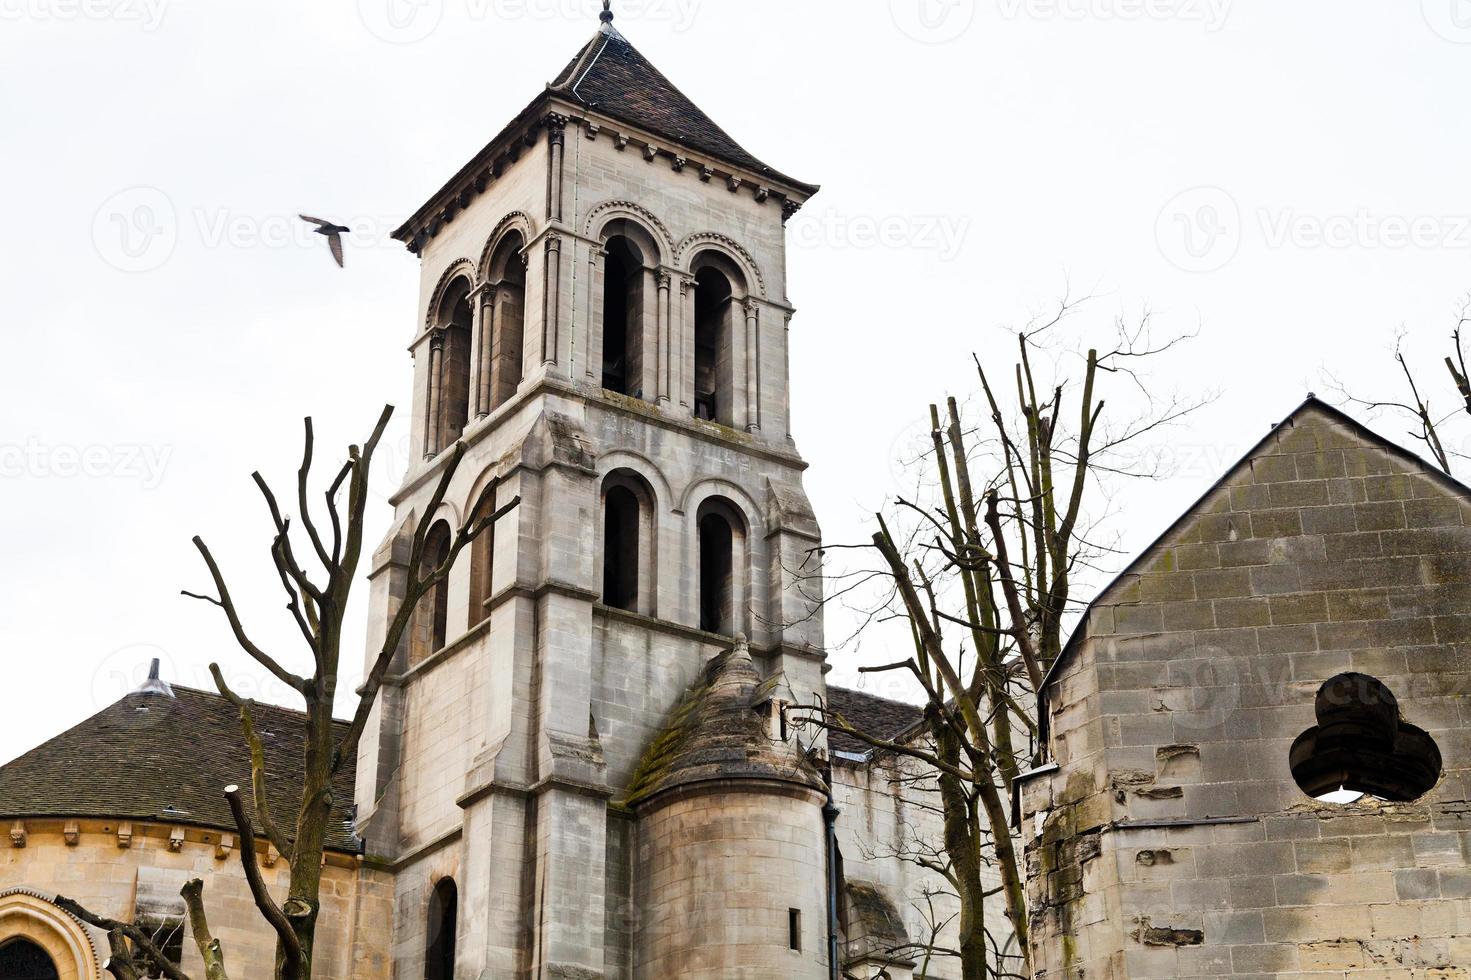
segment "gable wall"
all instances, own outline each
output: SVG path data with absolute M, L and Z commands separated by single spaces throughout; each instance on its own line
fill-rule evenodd
M 1471 700 L 1471 514 L 1463 495 L 1312 403 L 1282 427 L 1093 608 L 1086 635 L 1052 689 L 1053 755 L 1061 770 L 1033 780 L 1024 793 L 1034 901 L 1043 908 L 1034 940 L 1057 953 L 1050 977 L 1087 964 L 1089 977 L 1295 976 L 1328 969 L 1334 977 L 1468 977 L 1471 927 Z M 1315 724 L 1313 697 L 1326 679 L 1348 670 L 1371 674 L 1391 687 L 1407 721 L 1432 733 L 1446 762 L 1441 784 L 1417 804 L 1333 806 L 1309 800 L 1292 779 L 1288 758 L 1293 740 Z

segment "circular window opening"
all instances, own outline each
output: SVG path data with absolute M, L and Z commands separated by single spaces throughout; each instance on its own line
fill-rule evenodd
M 1318 724 L 1298 737 L 1290 752 L 1290 764 L 1295 781 L 1307 795 L 1319 801 L 1347 806 L 1368 797 L 1387 802 L 1413 802 L 1428 793 L 1439 781 L 1443 763 L 1438 747 L 1428 733 L 1403 721 L 1396 698 L 1384 683 L 1369 675 L 1350 673 L 1332 678 L 1321 687 L 1314 702 Z

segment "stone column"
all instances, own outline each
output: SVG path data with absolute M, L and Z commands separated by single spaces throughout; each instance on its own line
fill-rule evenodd
M 603 287 L 603 261 L 609 253 L 601 247 L 594 246 L 589 249 L 587 315 L 584 327 L 583 359 L 585 363 L 584 378 L 590 384 L 597 385 L 601 383 L 601 328 L 604 304 Z
M 546 124 L 549 136 L 549 159 L 547 193 L 547 217 L 550 222 L 559 223 L 563 220 L 563 200 L 565 145 L 565 128 L 568 120 L 566 116 L 554 113 L 546 116 Z
M 495 355 L 497 345 L 495 307 L 498 292 L 496 284 L 485 284 L 478 292 L 478 298 L 474 303 L 477 352 L 476 418 L 482 419 L 488 416 L 492 410 L 493 379 L 496 372 Z
M 672 384 L 671 371 L 673 338 L 671 328 L 671 298 L 672 276 L 666 272 L 660 271 L 657 275 L 658 350 L 656 356 L 657 386 L 657 401 L 662 406 L 666 406 L 670 403 L 672 394 Z
M 425 434 L 425 458 L 434 458 L 440 452 L 440 428 L 442 389 L 442 376 L 445 336 L 443 331 L 438 331 L 431 337 L 429 373 L 429 395 L 426 408 L 427 414 Z
M 760 318 L 759 304 L 754 299 L 747 299 L 744 304 L 746 330 L 745 335 L 746 359 L 746 418 L 745 427 L 748 432 L 760 431 L 761 423 L 760 394 L 760 340 L 759 336 Z
M 679 279 L 680 295 L 679 305 L 680 321 L 677 328 L 678 338 L 678 354 L 676 364 L 675 386 L 678 390 L 680 407 L 693 411 L 695 304 L 696 278 L 682 275 Z
M 546 237 L 543 299 L 542 362 L 545 367 L 552 368 L 558 363 L 560 338 L 561 296 L 562 289 L 561 262 L 562 235 L 551 234 Z

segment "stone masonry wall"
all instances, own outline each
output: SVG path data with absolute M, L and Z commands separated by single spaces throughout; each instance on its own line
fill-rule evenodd
M 1282 426 L 1098 601 L 1049 694 L 1055 771 L 1035 775 L 1022 788 L 1039 978 L 1333 977 L 1414 980 L 1471 976 L 1471 670 L 1471 511 L 1466 493 L 1325 406 L 1310 402 Z M 1288 759 L 1293 740 L 1315 725 L 1314 697 L 1326 680 L 1348 671 L 1373 675 L 1395 694 L 1404 720 L 1431 733 L 1445 762 L 1439 785 L 1416 802 L 1394 805 L 1368 799 L 1342 806 L 1311 800 L 1294 782 Z
M 46 895 L 66 895 L 98 913 L 125 921 L 133 920 L 141 873 L 147 875 L 151 890 L 170 898 L 190 878 L 202 878 L 211 927 L 222 944 L 232 976 L 250 978 L 269 976 L 274 964 L 275 936 L 253 904 L 236 849 L 221 852 L 219 832 L 189 828 L 177 850 L 169 844 L 174 827 L 133 823 L 127 847 L 121 846 L 117 821 L 80 820 L 75 844 L 67 843 L 63 821 L 26 821 L 25 847 L 14 847 L 8 836 L 0 848 L 0 893 L 18 887 Z M 324 874 L 315 975 L 322 980 L 390 980 L 388 945 L 391 933 L 393 884 L 386 873 L 359 868 L 355 860 L 332 855 Z M 285 896 L 289 872 L 284 859 L 262 869 L 279 902 Z M 191 976 L 203 976 L 201 959 L 186 928 L 182 967 Z M 98 952 L 105 959 L 105 945 Z

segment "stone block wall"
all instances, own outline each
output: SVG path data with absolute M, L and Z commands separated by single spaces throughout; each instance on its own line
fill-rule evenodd
M 101 915 L 133 922 L 142 880 L 158 897 L 173 898 L 186 881 L 197 877 L 205 882 L 204 897 L 212 928 L 222 945 L 233 976 L 269 977 L 274 963 L 276 937 L 252 901 L 236 849 L 222 850 L 220 832 L 185 827 L 183 841 L 174 846 L 175 827 L 132 822 L 123 847 L 119 822 L 87 818 L 76 822 L 75 842 L 70 842 L 65 820 L 26 820 L 24 846 L 16 848 L 8 837 L 0 848 L 0 894 L 18 888 L 45 896 L 65 895 Z M 393 883 L 389 874 L 361 867 L 353 857 L 330 855 L 323 877 L 315 975 L 323 980 L 391 980 L 389 948 L 393 910 Z M 262 870 L 278 901 L 284 899 L 290 872 L 284 860 Z M 203 976 L 201 959 L 186 928 L 181 968 L 192 976 Z M 98 936 L 100 960 L 106 960 L 106 941 Z M 100 980 L 105 974 L 81 975 L 81 980 Z M 0 929 L 0 940 L 13 933 Z
M 774 785 L 766 790 L 754 785 L 709 786 L 671 793 L 672 799 L 654 801 L 638 822 L 636 858 L 638 873 L 635 889 L 641 911 L 635 976 L 652 978 L 678 977 L 690 980 L 826 980 L 826 831 L 821 811 L 824 800 L 815 793 Z M 795 909 L 800 917 L 798 950 L 789 945 L 789 914 Z
M 1471 785 L 1471 511 L 1466 492 L 1328 407 L 1312 401 L 1282 425 L 1096 602 L 1047 693 L 1053 770 L 1032 775 L 1021 786 L 1040 976 L 1056 977 L 1460 977 L 1470 975 Z M 1413 802 L 1332 804 L 1308 798 L 1294 779 L 1288 756 L 1296 739 L 1315 725 L 1315 696 L 1326 681 L 1345 672 L 1372 675 L 1394 692 L 1403 721 L 1430 732 L 1445 766 L 1435 789 Z

